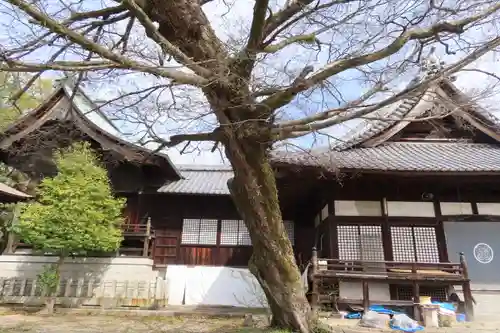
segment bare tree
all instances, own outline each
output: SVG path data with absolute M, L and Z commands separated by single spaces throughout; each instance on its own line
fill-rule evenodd
M 273 316 L 273 324 L 305 333 L 312 331 L 313 317 L 302 286 L 290 243 L 287 239 L 280 211 L 275 180 L 269 156 L 274 143 L 317 133 L 334 125 L 363 116 L 421 89 L 431 82 L 459 70 L 500 45 L 500 39 L 496 25 L 500 4 L 493 0 L 239 0 L 232 5 L 229 0 L 129 0 L 117 1 L 65 0 L 53 1 L 1 0 L 4 24 L 16 24 L 5 28 L 10 35 L 0 48 L 0 70 L 9 71 L 42 72 L 50 70 L 93 73 L 93 80 L 112 75 L 118 80 L 136 73 L 149 76 L 157 84 L 123 93 L 124 97 L 132 95 L 163 97 L 166 118 L 180 117 L 184 120 L 209 119 L 206 132 L 192 126 L 194 131 L 171 136 L 167 141 L 155 134 L 152 126 L 147 128 L 148 136 L 160 142 L 162 149 L 186 142 L 210 141 L 221 145 L 234 170 L 234 178 L 228 186 L 251 235 L 254 251 L 249 267 L 265 291 Z M 412 71 L 428 48 L 436 46 L 457 60 L 439 71 L 384 98 L 374 98 L 394 85 L 394 80 Z M 220 17 L 239 14 L 243 23 L 233 27 L 222 36 L 215 31 L 207 8 L 219 9 L 225 6 L 227 10 Z M 364 80 L 359 95 L 349 98 L 341 94 L 337 86 L 350 75 Z M 154 112 L 142 111 L 133 121 L 158 120 Z M 315 110 L 304 114 L 297 112 L 298 104 Z M 314 97 L 320 96 L 325 103 L 313 103 Z

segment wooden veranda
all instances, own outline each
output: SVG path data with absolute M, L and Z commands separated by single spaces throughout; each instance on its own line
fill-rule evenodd
M 461 285 L 463 290 L 465 311 L 467 320 L 472 321 L 474 316 L 473 301 L 467 264 L 464 254 L 460 253 L 460 263 L 429 263 L 409 262 L 342 260 L 336 259 L 318 258 L 317 248 L 313 248 L 311 260 L 311 269 L 309 276 L 312 282 L 311 293 L 311 306 L 315 311 L 321 303 L 348 304 L 357 304 L 362 305 L 364 309 L 368 309 L 371 304 L 406 306 L 412 307 L 415 318 L 420 318 L 419 304 L 420 294 L 420 288 L 421 284 L 445 286 Z M 402 284 L 411 284 L 413 292 L 412 301 L 396 300 L 371 300 L 369 296 L 369 282 L 382 282 Z M 350 281 L 361 282 L 362 288 L 362 299 L 349 299 L 331 296 L 320 289 L 320 280 L 335 283 L 342 281 Z

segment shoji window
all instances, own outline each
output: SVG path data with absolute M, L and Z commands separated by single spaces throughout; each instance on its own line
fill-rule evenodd
M 435 227 L 429 227 L 407 226 L 404 227 L 398 226 L 391 226 L 392 249 L 394 261 L 411 262 L 426 262 L 435 263 L 439 262 L 439 251 L 437 241 Z
M 220 245 L 251 246 L 251 241 L 249 233 L 247 228 L 243 220 L 221 220 L 221 236 Z
M 218 220 L 206 219 L 184 219 L 182 232 L 181 243 L 187 245 L 218 245 L 217 240 Z M 234 246 L 252 246 L 249 232 L 243 220 L 221 220 L 220 231 L 221 229 L 220 241 L 219 245 Z M 293 221 L 284 221 L 284 226 L 287 234 L 293 246 L 295 242 L 294 229 L 294 225 Z
M 384 261 L 384 254 L 382 234 L 382 230 L 381 226 L 369 225 L 339 225 L 337 228 L 339 255 L 339 259 L 344 260 L 356 260 L 379 261 Z
M 252 245 L 249 233 L 247 228 L 243 220 L 221 220 L 221 236 L 220 245 L 235 246 L 248 246 Z M 285 230 L 293 246 L 295 241 L 294 234 L 294 223 L 291 221 L 284 221 Z
M 183 219 L 183 227 L 181 241 L 182 244 L 193 245 L 217 245 L 217 234 L 218 220 L 212 219 Z

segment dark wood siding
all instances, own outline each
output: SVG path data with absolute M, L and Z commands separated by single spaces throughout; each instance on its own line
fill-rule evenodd
M 246 267 L 253 251 L 251 246 L 201 245 L 189 245 L 181 244 L 182 235 L 183 219 L 214 219 L 218 220 L 231 219 L 238 220 L 240 218 L 231 198 L 227 196 L 148 194 L 143 194 L 140 206 L 144 214 L 148 214 L 151 218 L 152 225 L 156 236 L 154 241 L 153 256 L 156 265 L 174 264 L 195 265 L 207 265 L 241 267 Z M 285 218 L 294 221 L 295 237 L 295 252 L 299 263 L 306 263 L 309 259 L 314 240 L 315 231 L 307 216 L 301 214 L 294 220 L 295 212 L 284 213 Z
M 321 252 L 321 256 L 336 258 L 338 254 L 337 225 L 381 225 L 385 256 L 388 261 L 393 257 L 390 234 L 391 226 L 432 226 L 436 228 L 441 262 L 447 260 L 446 248 L 439 209 L 435 218 L 402 217 L 334 217 L 334 200 L 378 200 L 382 203 L 382 197 L 391 200 L 414 201 L 431 200 L 438 206 L 439 201 L 499 202 L 500 198 L 500 179 L 488 177 L 403 177 L 375 175 L 357 175 L 350 178 L 344 178 L 341 184 L 337 179 L 311 179 L 316 185 L 308 185 L 309 190 L 303 192 L 296 196 L 288 195 L 287 202 L 281 203 L 289 209 L 283 213 L 285 219 L 294 221 L 295 237 L 294 249 L 298 265 L 303 268 L 310 258 L 312 246 L 316 246 Z M 154 244 L 153 256 L 156 264 L 219 265 L 241 267 L 246 266 L 251 256 L 252 250 L 251 246 L 200 245 L 189 245 L 181 244 L 183 219 L 212 219 L 216 220 L 239 219 L 239 215 L 230 196 L 188 195 L 155 194 L 142 194 L 139 205 L 143 216 L 147 212 L 151 218 L 156 237 Z M 330 217 L 321 223 L 318 228 L 314 228 L 314 216 L 318 214 L 325 203 L 329 203 Z M 221 222 L 219 222 L 217 240 L 220 245 Z M 289 200 L 292 196 L 296 200 L 295 204 Z M 297 189 L 291 192 L 299 193 Z
M 251 255 L 251 246 L 221 246 L 185 245 L 181 244 L 183 219 L 195 218 L 214 219 L 239 219 L 239 215 L 230 197 L 226 196 L 206 196 L 153 194 L 143 196 L 146 197 L 143 209 L 148 210 L 151 217 L 156 236 L 153 252 L 155 264 L 160 265 L 170 264 L 205 265 L 246 266 Z

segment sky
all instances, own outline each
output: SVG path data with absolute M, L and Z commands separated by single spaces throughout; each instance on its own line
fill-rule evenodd
M 229 13 L 224 5 L 220 1 L 216 1 L 204 7 L 207 14 L 212 22 L 218 22 L 218 24 L 214 24 L 217 34 L 224 39 L 228 39 L 232 36 L 238 36 L 245 31 L 245 26 L 240 26 L 240 30 L 234 30 L 234 22 L 248 22 L 248 16 L 252 11 L 251 1 L 243 0 L 238 0 L 238 6 L 231 6 L 236 0 L 226 1 L 232 9 Z M 474 95 L 476 91 L 490 90 L 490 87 L 496 84 L 500 84 L 496 79 L 479 72 L 462 72 L 457 74 L 455 84 L 462 90 L 467 93 Z M 211 153 L 208 149 L 203 150 L 198 153 L 181 155 L 176 149 L 170 149 L 169 154 L 174 160 L 183 163 L 190 163 L 217 164 L 221 162 L 221 156 L 220 152 Z M 500 64 L 498 54 L 490 53 L 475 62 L 468 67 L 495 74 L 500 76 Z M 328 131 L 329 134 L 340 139 L 354 129 L 361 125 L 362 120 L 356 120 L 348 123 L 336 126 Z M 481 105 L 496 113 L 500 110 L 496 109 L 500 107 L 500 89 L 495 89 L 491 88 L 491 91 L 495 92 L 480 101 Z M 443 49 L 437 49 L 439 59 L 448 63 L 452 63 L 456 61 L 460 58 L 460 54 L 454 55 L 444 55 Z M 351 96 L 359 96 L 361 91 L 355 82 L 351 85 L 343 84 L 342 89 Z M 306 138 L 301 141 L 303 147 L 309 147 L 318 143 L 312 143 L 312 138 Z M 407 78 L 400 83 L 405 86 L 410 78 Z
M 252 0 L 216 0 L 204 6 L 205 12 L 209 18 L 218 36 L 223 40 L 235 45 L 239 45 L 243 42 L 240 37 L 248 30 L 252 11 Z M 287 63 L 287 68 L 292 75 L 306 63 L 314 65 L 318 69 L 325 61 L 325 52 L 320 52 L 319 56 L 315 53 L 305 51 L 299 47 L 290 46 L 285 53 L 275 57 L 270 57 L 255 70 L 263 75 L 275 74 L 277 70 L 282 71 L 281 67 L 277 69 L 273 67 Z M 169 149 L 167 152 L 174 162 L 180 164 L 219 164 L 224 161 L 223 154 L 218 150 L 211 154 L 212 144 L 202 144 L 201 147 L 191 147 L 187 153 L 182 154 L 178 151 L 184 146 Z M 295 103 L 285 109 L 287 115 L 298 116 L 326 109 L 330 107 L 338 106 L 338 102 L 331 100 L 323 100 L 319 101 L 321 96 L 316 93 L 310 96 L 301 98 Z M 464 72 L 457 75 L 456 85 L 466 92 L 471 92 L 475 89 L 482 90 L 497 81 L 479 72 Z M 478 61 L 470 67 L 500 75 L 500 68 L 497 57 L 493 54 L 489 54 Z M 343 81 L 339 88 L 346 97 L 353 99 L 362 94 L 364 90 L 357 81 Z M 88 92 L 93 99 L 100 100 L 108 98 L 116 92 L 107 84 L 107 86 L 94 84 Z M 359 120 L 337 126 L 328 130 L 328 134 L 339 139 L 360 122 Z M 316 145 L 326 144 L 325 137 L 317 143 L 317 137 L 309 136 L 293 142 L 297 145 L 306 148 Z M 171 121 L 163 120 L 157 128 L 161 127 L 162 135 L 174 134 L 180 121 Z M 480 101 L 483 105 L 495 111 L 500 102 L 500 95 L 495 95 Z M 134 77 L 131 81 L 123 77 L 114 86 L 124 87 L 136 84 L 140 86 L 145 82 Z M 134 124 L 120 122 L 119 126 L 124 133 L 136 134 L 138 128 Z M 441 56 L 442 60 L 448 63 L 454 62 L 461 55 Z M 22 34 L 23 30 L 16 26 L 11 26 L 7 34 L 12 34 L 14 28 L 16 33 Z M 406 85 L 412 77 L 401 77 L 398 85 Z M 4 10 L 0 17 L 5 22 L 9 19 L 14 23 L 16 18 L 6 18 Z M 42 52 L 32 57 L 44 59 L 46 57 Z M 183 130 L 195 129 L 183 122 Z M 206 127 L 210 127 L 211 118 L 207 116 Z M 0 24 L 0 45 L 2 40 L 2 28 Z M 278 0 L 278 4 L 283 4 L 286 0 Z M 84 2 L 90 4 L 96 2 L 90 1 Z M 444 50 L 438 48 L 438 54 Z M 6 34 L 7 26 L 5 25 L 4 34 Z M 154 144 L 148 146 L 154 149 Z M 482 34 L 486 32 L 477 31 Z

